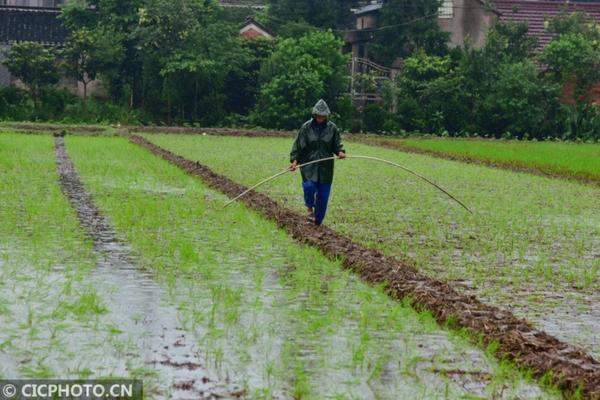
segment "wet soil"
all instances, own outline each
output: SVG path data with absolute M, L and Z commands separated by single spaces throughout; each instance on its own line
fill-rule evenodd
M 544 332 L 534 328 L 531 324 L 506 310 L 481 303 L 475 296 L 460 294 L 449 285 L 423 275 L 408 261 L 401 261 L 383 254 L 376 250 L 367 248 L 325 226 L 316 227 L 303 216 L 282 207 L 264 194 L 252 192 L 240 201 L 265 216 L 277 222 L 278 226 L 289 232 L 297 241 L 317 247 L 330 258 L 342 260 L 344 266 L 358 274 L 362 279 L 373 284 L 384 284 L 390 296 L 399 299 L 409 298 L 416 309 L 430 311 L 440 323 L 467 330 L 487 343 L 497 343 L 497 356 L 502 359 L 506 358 L 523 367 L 531 369 L 535 376 L 551 375 L 558 386 L 568 395 L 580 388 L 585 398 L 600 399 L 600 364 L 580 348 L 567 344 Z M 158 146 L 139 136 L 130 136 L 131 141 L 146 148 L 192 175 L 200 177 L 208 185 L 233 198 L 247 189 L 236 183 L 224 176 L 217 174 L 202 164 L 186 159 Z
M 168 303 L 169 295 L 155 281 L 151 274 L 140 270 L 135 264 L 135 258 L 130 248 L 118 238 L 108 218 L 103 215 L 85 189 L 66 151 L 63 137 L 56 137 L 55 142 L 57 165 L 61 189 L 75 210 L 81 225 L 92 240 L 94 249 L 98 256 L 98 268 L 93 272 L 91 280 L 113 285 L 115 290 L 108 294 L 107 306 L 113 323 L 139 347 L 140 357 L 156 371 L 161 382 L 151 395 L 161 398 L 238 398 L 245 392 L 238 386 L 229 381 L 223 382 L 218 380 L 215 375 L 205 364 L 200 356 L 201 350 L 196 347 L 194 336 L 181 327 L 176 307 Z
M 6 127 L 14 130 L 35 133 L 42 133 L 70 132 L 82 134 L 100 134 L 106 131 L 106 127 L 83 125 L 65 125 L 43 124 L 25 124 L 16 123 L 12 124 L 2 124 L 0 127 Z

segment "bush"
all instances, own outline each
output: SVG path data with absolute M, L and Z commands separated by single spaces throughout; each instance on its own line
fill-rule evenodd
M 580 139 L 586 141 L 600 141 L 600 106 L 596 105 L 579 104 L 573 105 L 564 105 L 561 110 L 563 125 L 563 134 L 562 139 L 575 140 Z
M 261 73 L 261 86 L 258 103 L 252 113 L 252 121 L 261 126 L 272 128 L 294 129 L 310 117 L 310 113 L 313 106 L 319 98 L 325 98 L 333 112 L 339 112 L 346 109 L 342 95 L 347 88 L 346 66 L 347 58 L 341 51 L 343 43 L 330 32 L 317 31 L 308 34 L 298 39 L 289 38 L 278 42 L 275 50 L 263 66 Z
M 383 109 L 384 108 L 377 104 L 370 104 L 365 106 L 363 110 L 363 130 L 370 133 L 380 133 L 384 131 L 386 126 L 386 121 L 388 118 L 387 111 Z
M 27 120 L 31 118 L 31 114 L 33 110 L 33 103 L 29 94 L 27 91 L 14 87 L 0 87 L 0 120 Z

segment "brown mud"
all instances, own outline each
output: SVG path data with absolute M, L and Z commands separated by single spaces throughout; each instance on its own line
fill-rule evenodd
M 407 261 L 401 261 L 383 254 L 376 250 L 367 248 L 325 226 L 316 227 L 303 216 L 282 207 L 266 195 L 251 191 L 241 202 L 275 222 L 293 236 L 297 241 L 314 246 L 322 250 L 324 254 L 333 259 L 341 259 L 344 266 L 358 274 L 364 280 L 375 285 L 384 284 L 389 295 L 397 299 L 410 299 L 416 309 L 431 312 L 440 324 L 446 324 L 457 329 L 465 329 L 487 344 L 496 343 L 496 357 L 510 360 L 522 367 L 530 369 L 536 377 L 551 377 L 555 384 L 568 395 L 580 390 L 584 397 L 590 399 L 600 399 L 600 363 L 579 348 L 565 343 L 546 333 L 535 328 L 529 323 L 506 310 L 481 303 L 475 296 L 460 294 L 447 284 L 425 276 Z M 200 177 L 209 186 L 220 191 L 232 198 L 248 189 L 224 176 L 215 173 L 209 168 L 199 163 L 186 159 L 156 145 L 142 137 L 134 135 L 129 139 L 191 174 Z
M 138 347 L 139 357 L 156 371 L 160 381 L 151 393 L 161 398 L 239 398 L 244 391 L 230 381 L 223 382 L 219 380 L 216 374 L 207 367 L 200 356 L 201 350 L 197 348 L 194 337 L 181 327 L 176 307 L 169 304 L 167 292 L 158 284 L 150 273 L 142 271 L 135 265 L 135 258 L 131 249 L 118 238 L 109 219 L 103 215 L 85 189 L 66 151 L 63 137 L 56 137 L 55 142 L 57 165 L 61 189 L 75 210 L 81 225 L 93 243 L 93 247 L 98 257 L 98 268 L 93 271 L 91 278 L 114 286 L 115 290 L 107 300 L 107 308 L 111 314 L 109 318 L 125 335 L 130 337 Z
M 0 125 L 0 128 L 5 127 L 19 131 L 35 133 L 52 133 L 65 131 L 66 132 L 72 132 L 82 134 L 101 134 L 106 132 L 107 128 L 102 126 L 86 125 L 66 125 L 22 123 L 9 123 Z

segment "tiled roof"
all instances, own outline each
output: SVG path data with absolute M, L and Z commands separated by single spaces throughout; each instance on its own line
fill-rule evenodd
M 538 38 L 540 48 L 544 47 L 546 44 L 552 40 L 552 36 L 546 29 L 545 21 L 550 19 L 558 14 L 563 10 L 574 11 L 583 11 L 600 22 L 600 3 L 584 2 L 571 2 L 567 3 L 560 1 L 515 0 L 493 0 L 495 7 L 500 13 L 500 21 L 504 22 L 513 21 L 527 21 L 529 24 L 529 30 L 530 34 Z
M 57 8 L 30 8 L 20 7 L 0 6 L 0 44 L 5 44 L 22 41 L 34 41 L 46 44 L 59 44 L 64 43 L 69 33 L 62 23 L 59 18 L 60 12 Z

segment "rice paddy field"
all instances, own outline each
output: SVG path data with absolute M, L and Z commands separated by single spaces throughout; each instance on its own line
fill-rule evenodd
M 547 142 L 502 140 L 418 138 L 400 139 L 393 139 L 374 136 L 365 136 L 357 135 L 357 141 L 381 145 L 389 147 L 463 161 L 472 162 L 512 169 L 577 180 L 600 186 L 600 143 Z
M 497 354 L 496 345 L 449 324 L 442 324 L 430 311 L 390 296 L 385 285 L 369 284 L 345 267 L 343 257 L 331 258 L 312 245 L 300 243 L 277 224 L 242 202 L 223 207 L 230 197 L 123 137 L 26 135 L 3 129 L 0 140 L 0 378 L 136 378 L 144 381 L 144 398 L 353 399 L 527 399 L 592 398 L 594 392 L 559 390 L 550 380 Z M 396 169 L 359 160 L 338 161 L 326 225 L 365 247 L 414 266 L 421 272 L 487 304 L 506 309 L 554 337 L 579 348 L 598 361 L 600 357 L 600 189 L 578 183 L 347 142 L 347 152 L 384 158 L 407 166 L 435 180 L 475 210 L 473 216 L 427 185 Z M 279 138 L 144 134 L 150 142 L 248 186 L 287 167 L 291 138 Z M 288 174 L 257 190 L 287 209 L 304 214 L 299 174 Z

